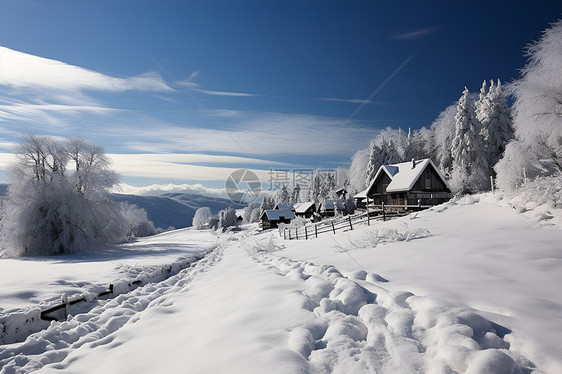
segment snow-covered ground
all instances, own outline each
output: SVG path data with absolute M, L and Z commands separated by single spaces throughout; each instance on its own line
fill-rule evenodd
M 65 322 L 55 322 L 21 342 L 0 346 L 0 373 L 25 372 L 119 373 L 124 372 L 337 373 L 557 373 L 562 372 L 562 235 L 556 212 L 523 213 L 488 194 L 452 202 L 412 216 L 370 226 L 355 226 L 355 230 L 324 235 L 308 241 L 284 241 L 273 231 L 260 233 L 250 224 L 239 232 L 225 234 L 218 238 L 207 231 L 179 230 L 150 238 L 97 255 L 32 259 L 0 259 L 0 318 L 13 312 L 8 309 L 36 305 L 42 300 L 58 298 L 61 293 L 85 292 L 94 285 L 115 283 L 120 279 L 145 279 L 142 286 L 107 300 L 92 299 L 71 313 Z M 194 255 L 204 258 L 183 269 L 150 283 L 150 272 Z

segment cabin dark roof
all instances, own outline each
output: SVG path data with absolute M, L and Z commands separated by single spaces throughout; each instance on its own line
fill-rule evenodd
M 367 191 L 371 190 L 381 173 L 386 173 L 391 180 L 390 184 L 385 188 L 387 193 L 396 192 L 409 191 L 414 185 L 428 165 L 431 165 L 448 189 L 451 190 L 445 178 L 439 170 L 430 159 L 424 159 L 422 160 L 417 160 L 403 163 L 388 165 L 384 165 L 380 167 L 372 181 Z

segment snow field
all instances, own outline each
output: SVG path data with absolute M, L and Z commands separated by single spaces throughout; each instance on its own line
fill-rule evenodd
M 60 363 L 75 350 L 103 347 L 110 349 L 114 347 L 115 333 L 128 323 L 132 323 L 138 320 L 140 314 L 146 311 L 150 315 L 163 312 L 168 306 L 167 298 L 180 290 L 199 272 L 212 262 L 217 260 L 217 255 L 213 253 L 197 262 L 190 262 L 191 267 L 187 268 L 159 283 L 150 283 L 127 294 L 122 294 L 110 300 L 98 300 L 94 302 L 97 306 L 85 313 L 80 313 L 75 316 L 69 315 L 67 321 L 61 322 L 52 322 L 47 329 L 32 335 L 23 343 L 6 346 L 0 353 L 0 373 L 19 373 L 34 372 L 48 365 L 57 370 L 65 370 L 65 365 Z
M 348 277 L 343 276 L 334 266 L 317 266 L 307 262 L 302 262 L 266 255 L 257 261 L 276 267 L 283 276 L 304 281 L 306 285 L 303 295 L 302 307 L 314 313 L 314 323 L 293 329 L 288 343 L 290 348 L 308 360 L 311 373 L 355 373 L 366 372 L 389 373 L 449 373 L 454 372 L 465 373 L 528 373 L 533 372 L 533 364 L 519 354 L 509 350 L 509 343 L 500 337 L 493 326 L 502 327 L 465 308 L 449 306 L 425 297 L 415 296 L 409 292 L 391 293 L 379 284 L 377 275 L 359 271 Z

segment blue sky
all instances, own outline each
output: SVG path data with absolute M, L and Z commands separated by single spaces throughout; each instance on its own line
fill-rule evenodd
M 410 128 L 428 127 L 436 116 L 460 96 L 464 86 L 476 92 L 485 78 L 512 82 L 525 62 L 522 48 L 562 15 L 562 3 L 554 1 L 413 1 L 409 2 L 341 1 L 57 1 L 0 1 L 0 169 L 5 170 L 15 141 L 22 132 L 60 136 L 80 136 L 104 146 L 127 185 L 140 187 L 155 184 L 172 184 L 203 192 L 222 187 L 230 170 L 249 166 L 265 179 L 270 168 L 304 168 L 347 166 L 354 151 L 367 146 L 378 130 L 387 126 Z M 0 171 L 0 181 L 5 181 L 5 172 Z

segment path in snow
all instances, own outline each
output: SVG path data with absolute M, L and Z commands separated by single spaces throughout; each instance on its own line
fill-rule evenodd
M 508 331 L 466 308 L 450 306 L 433 299 L 404 292 L 389 293 L 377 275 L 361 271 L 343 276 L 334 266 L 320 266 L 307 262 L 289 260 L 267 252 L 268 245 L 253 247 L 245 232 L 233 235 L 203 260 L 163 282 L 146 286 L 106 302 L 85 314 L 78 315 L 62 323 L 53 323 L 47 330 L 31 336 L 25 343 L 6 347 L 0 354 L 1 373 L 65 371 L 91 373 L 124 372 L 195 372 L 294 373 L 452 373 L 531 373 L 533 364 L 517 353 L 509 350 L 509 343 L 502 338 Z

